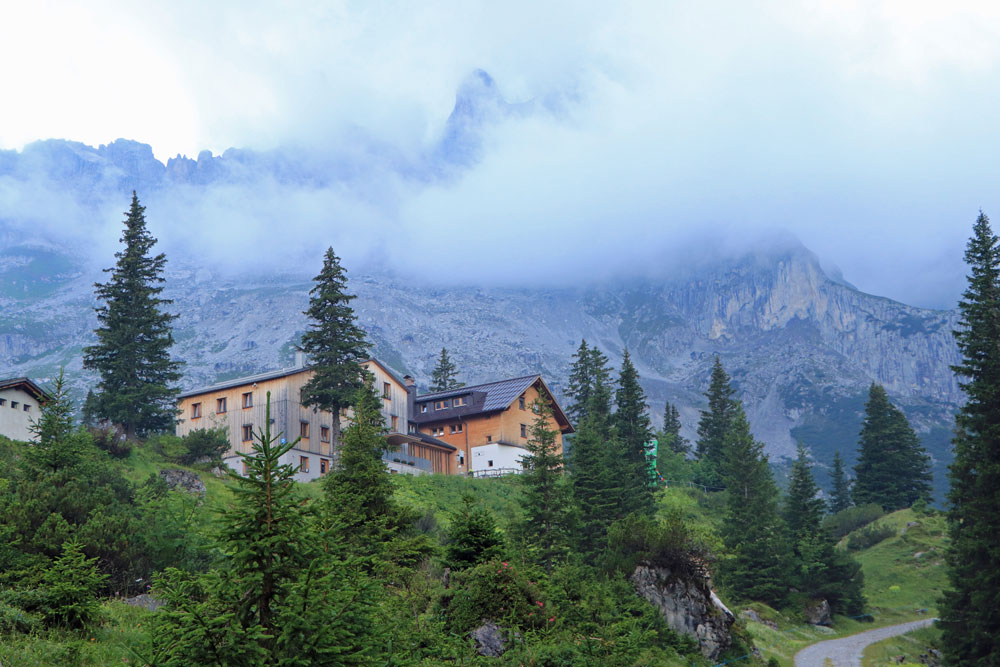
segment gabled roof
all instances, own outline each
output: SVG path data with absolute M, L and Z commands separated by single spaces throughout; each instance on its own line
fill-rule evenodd
M 6 389 L 19 388 L 30 394 L 37 400 L 44 402 L 53 399 L 52 395 L 48 393 L 27 377 L 21 377 L 1 380 L 0 381 L 0 389 Z
M 406 387 L 405 381 L 401 378 L 398 375 L 395 371 L 391 369 L 385 364 L 376 358 L 373 357 L 361 362 L 361 364 L 374 363 L 401 386 Z
M 237 378 L 198 388 L 193 389 L 179 394 L 178 398 L 181 399 L 198 395 L 208 393 L 229 389 L 252 383 L 276 379 L 308 371 L 311 369 L 307 367 L 294 367 Z

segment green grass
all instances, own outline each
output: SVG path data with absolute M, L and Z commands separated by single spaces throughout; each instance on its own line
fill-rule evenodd
M 450 522 L 450 515 L 463 507 L 463 496 L 470 495 L 480 504 L 490 510 L 496 517 L 501 526 L 508 527 L 520 517 L 519 499 L 520 495 L 519 481 L 516 476 L 481 479 L 448 475 L 394 475 L 395 497 L 402 503 L 433 514 L 439 526 L 446 528 Z
M 862 661 L 863 667 L 883 667 L 899 665 L 914 665 L 921 664 L 920 656 L 928 653 L 932 649 L 940 650 L 941 640 L 941 631 L 935 627 L 917 629 L 912 632 L 887 639 L 870 645 L 864 651 Z M 903 656 L 902 664 L 896 660 L 898 656 Z

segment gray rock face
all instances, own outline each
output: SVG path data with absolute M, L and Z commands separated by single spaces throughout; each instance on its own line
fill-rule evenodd
M 518 638 L 517 632 L 512 638 L 510 633 L 491 621 L 487 621 L 481 626 L 470 632 L 470 636 L 473 641 L 475 649 L 479 655 L 486 657 L 501 657 L 509 647 L 512 641 Z
M 832 625 L 832 616 L 831 609 L 827 600 L 823 599 L 809 601 L 805 606 L 804 611 L 806 622 L 813 625 L 819 625 L 828 626 Z
M 164 469 L 159 472 L 160 476 L 171 490 L 181 489 L 190 493 L 204 495 L 206 492 L 206 487 L 197 474 L 181 469 Z
M 661 611 L 668 625 L 676 631 L 691 636 L 698 641 L 703 655 L 710 659 L 716 659 L 731 643 L 730 629 L 736 618 L 711 589 L 709 580 L 705 577 L 681 579 L 665 569 L 639 565 L 630 578 L 639 595 L 648 600 Z

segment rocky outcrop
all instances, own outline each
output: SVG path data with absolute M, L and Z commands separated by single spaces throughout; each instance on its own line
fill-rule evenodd
M 487 621 L 481 626 L 470 632 L 470 636 L 473 641 L 474 647 L 477 653 L 482 656 L 495 658 L 503 655 L 514 641 L 517 641 L 521 636 L 517 633 L 512 633 L 502 628 L 491 621 Z
M 206 491 L 206 487 L 203 481 L 195 473 L 181 469 L 164 469 L 159 472 L 160 476 L 171 490 L 183 490 L 193 494 L 205 495 Z
M 819 599 L 817 600 L 811 600 L 807 602 L 804 608 L 804 613 L 806 622 L 813 625 L 819 625 L 828 626 L 832 625 L 832 614 L 830 606 L 826 599 Z
M 663 568 L 639 564 L 632 575 L 631 580 L 638 594 L 658 608 L 669 626 L 677 632 L 688 635 L 696 639 L 704 656 L 714 661 L 731 643 L 730 629 L 736 618 L 711 589 L 711 581 L 706 577 L 697 575 L 680 577 Z

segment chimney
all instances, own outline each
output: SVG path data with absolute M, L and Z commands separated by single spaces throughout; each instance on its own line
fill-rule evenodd
M 296 350 L 295 357 L 294 368 L 304 368 L 306 365 L 306 356 L 304 352 L 300 350 Z
M 415 403 L 416 389 L 414 377 L 406 374 L 403 378 L 407 394 L 407 430 L 409 430 L 409 423 L 415 415 Z

